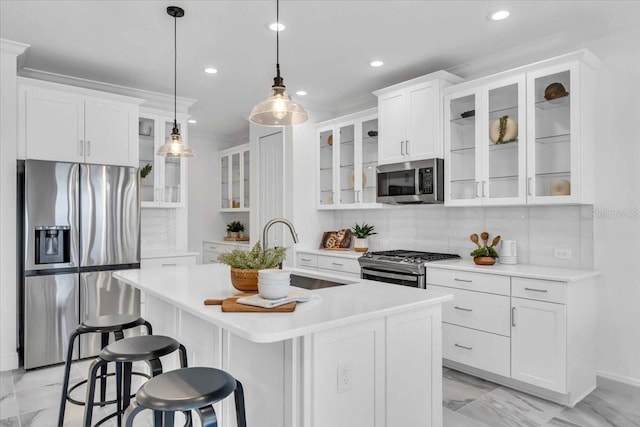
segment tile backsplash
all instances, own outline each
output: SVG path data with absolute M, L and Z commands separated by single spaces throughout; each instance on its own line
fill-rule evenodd
M 149 208 L 145 209 L 141 209 L 141 252 L 157 250 L 173 250 L 176 246 L 176 209 L 164 209 Z
M 374 226 L 378 234 L 369 238 L 369 250 L 402 249 L 456 253 L 465 258 L 470 258 L 469 254 L 475 247 L 468 237 L 473 233 L 489 232 L 491 239 L 498 234 L 504 239 L 517 241 L 518 263 L 573 268 L 593 268 L 594 223 L 592 216 L 592 206 L 489 207 L 446 208 L 442 205 L 396 206 L 374 210 L 347 210 L 334 212 L 334 228 L 350 228 L 356 223 L 365 222 Z M 554 248 L 571 250 L 571 259 L 557 259 L 553 257 Z

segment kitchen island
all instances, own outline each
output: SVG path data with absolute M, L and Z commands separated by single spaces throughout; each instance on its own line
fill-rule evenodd
M 222 313 L 220 306 L 204 306 L 203 301 L 208 298 L 226 298 L 238 293 L 230 284 L 229 266 L 220 264 L 121 271 L 114 273 L 114 277 L 139 289 L 145 294 L 142 313 L 153 325 L 155 334 L 172 336 L 186 345 L 190 366 L 212 366 L 228 371 L 242 382 L 245 388 L 248 425 L 266 427 L 377 426 L 442 426 L 441 331 L 441 305 L 452 298 L 447 294 L 364 280 L 332 276 L 294 269 L 295 274 L 326 279 L 347 284 L 312 291 L 321 298 L 297 305 L 293 313 Z M 224 426 L 233 426 L 233 406 L 228 398 L 217 409 Z M 177 367 L 177 359 L 168 358 L 162 362 L 168 369 Z

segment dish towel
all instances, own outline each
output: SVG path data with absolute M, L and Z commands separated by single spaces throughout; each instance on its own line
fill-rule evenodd
M 303 289 L 291 289 L 286 297 L 278 299 L 267 299 L 263 298 L 258 294 L 246 297 L 237 298 L 237 303 L 265 308 L 272 308 L 292 302 L 305 302 L 316 299 L 320 299 L 320 296 Z

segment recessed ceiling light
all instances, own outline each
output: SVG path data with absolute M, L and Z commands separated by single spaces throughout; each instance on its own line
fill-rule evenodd
M 210 67 L 208 67 L 204 69 L 204 72 L 210 74 L 214 74 L 218 73 L 218 70 L 216 68 Z
M 375 67 L 381 67 L 384 63 L 383 61 L 379 60 L 375 60 L 370 62 L 370 66 Z
M 197 120 L 193 119 L 190 119 L 189 118 L 188 123 L 193 124 L 197 123 Z
M 268 28 L 273 31 L 282 31 L 287 27 L 281 23 L 275 22 L 268 24 Z
M 307 95 L 307 92 L 303 90 L 300 90 L 296 92 L 296 95 L 303 96 Z
M 487 17 L 491 20 L 498 21 L 503 20 L 509 17 L 510 16 L 510 12 L 506 10 L 500 10 L 492 12 Z

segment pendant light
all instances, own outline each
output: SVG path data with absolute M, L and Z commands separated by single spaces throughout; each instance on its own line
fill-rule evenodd
M 292 101 L 291 97 L 287 94 L 283 79 L 280 74 L 279 53 L 279 31 L 276 31 L 276 68 L 277 74 L 267 99 L 259 103 L 252 110 L 248 120 L 254 123 L 265 126 L 289 126 L 299 124 L 305 122 L 308 118 L 307 113 L 302 106 Z M 276 23 L 279 24 L 279 0 L 276 0 Z
M 168 141 L 157 150 L 157 155 L 167 157 L 194 157 L 194 154 L 191 148 L 182 141 L 177 122 L 177 17 L 184 17 L 184 11 L 182 8 L 175 6 L 169 6 L 167 9 L 167 13 L 174 18 L 174 121 L 172 130 L 169 141 Z

